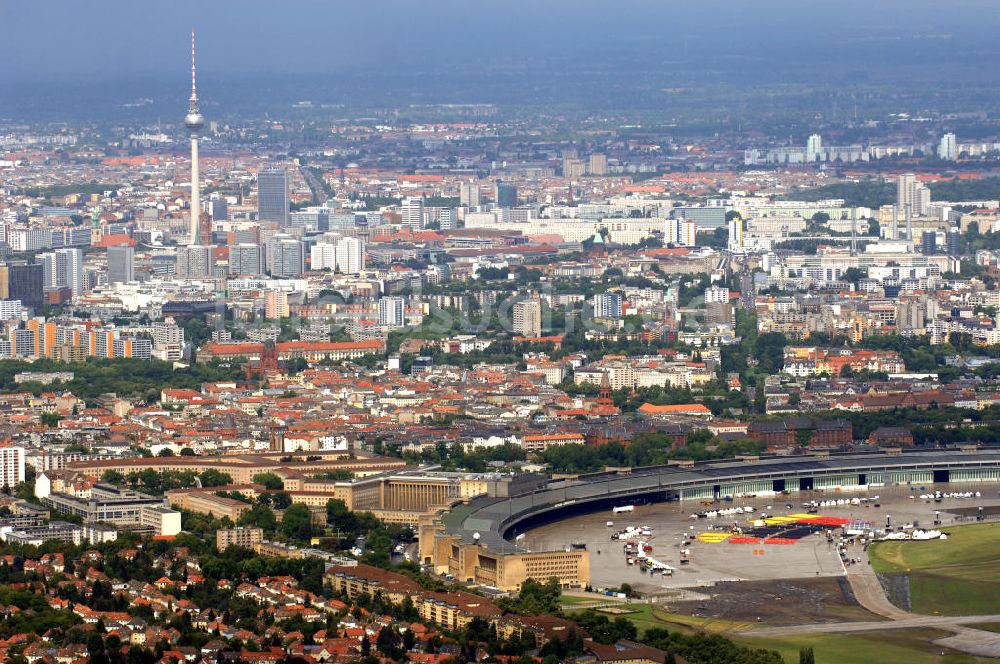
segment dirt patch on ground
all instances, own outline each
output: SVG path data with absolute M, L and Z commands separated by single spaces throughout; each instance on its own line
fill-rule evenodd
M 1000 513 L 1000 505 L 992 505 L 990 506 L 983 506 L 981 512 L 979 507 L 952 507 L 943 509 L 942 511 L 962 517 L 971 517 L 975 518 L 981 514 L 985 517 L 997 517 Z
M 856 602 L 846 578 L 815 578 L 763 581 L 722 582 L 709 589 L 699 588 L 699 592 L 711 595 L 711 599 L 700 601 L 669 602 L 669 611 L 695 616 L 772 625 L 792 625 L 810 623 L 868 621 L 883 619 L 865 610 Z

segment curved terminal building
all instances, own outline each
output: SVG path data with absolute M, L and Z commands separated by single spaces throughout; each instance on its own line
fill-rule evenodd
M 857 489 L 890 485 L 1000 482 L 1000 450 L 960 449 L 902 452 L 897 450 L 875 453 L 742 459 L 628 469 L 518 486 L 513 481 L 504 496 L 498 492 L 457 507 L 436 521 L 420 525 L 420 561 L 461 581 L 514 591 L 526 579 L 559 578 L 564 587 L 581 587 L 589 584 L 589 559 L 586 551 L 527 552 L 509 539 L 535 525 L 581 513 L 644 502 L 724 499 L 818 490 Z

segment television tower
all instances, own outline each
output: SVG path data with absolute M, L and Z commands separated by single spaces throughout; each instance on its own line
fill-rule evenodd
M 191 37 L 191 93 L 188 112 L 184 119 L 184 123 L 191 137 L 191 197 L 190 206 L 191 210 L 189 244 L 194 245 L 199 244 L 200 230 L 200 190 L 198 144 L 199 134 L 204 125 L 204 116 L 200 113 L 196 89 L 195 64 L 195 32 L 192 28 Z

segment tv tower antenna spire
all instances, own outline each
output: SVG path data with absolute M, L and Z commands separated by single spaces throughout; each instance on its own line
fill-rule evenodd
M 200 234 L 200 215 L 201 211 L 198 152 L 199 134 L 204 125 L 204 117 L 200 112 L 196 89 L 195 46 L 195 32 L 192 27 L 191 38 L 191 96 L 189 100 L 189 107 L 184 123 L 190 135 L 191 143 L 191 214 L 189 229 L 189 244 L 194 245 L 199 244 Z

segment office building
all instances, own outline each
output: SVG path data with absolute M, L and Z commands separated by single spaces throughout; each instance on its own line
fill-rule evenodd
M 536 299 L 531 299 L 515 302 L 512 308 L 512 321 L 513 331 L 517 334 L 526 337 L 541 337 L 541 303 Z
M 670 216 L 679 219 L 685 219 L 695 222 L 697 226 L 703 229 L 712 229 L 726 227 L 726 208 L 719 206 L 704 207 L 690 206 L 684 207 L 675 207 L 670 212 Z
M 180 247 L 177 252 L 176 273 L 178 277 L 200 278 L 213 276 L 214 270 L 214 256 L 212 247 L 203 245 L 190 245 L 185 247 Z
M 277 223 L 281 227 L 287 227 L 289 223 L 289 188 L 288 173 L 286 169 L 278 167 L 269 167 L 261 170 L 258 174 L 258 220 Z
M 48 524 L 16 528 L 6 532 L 3 536 L 4 540 L 9 544 L 40 547 L 46 543 L 55 541 L 71 543 L 78 546 L 85 543 L 94 545 L 117 540 L 117 531 L 113 528 L 95 524 L 81 526 L 67 522 L 59 521 L 53 521 Z
M 470 208 L 478 208 L 481 204 L 481 196 L 479 182 L 474 181 L 461 182 L 459 186 L 459 195 L 460 205 Z
M 378 306 L 379 314 L 379 324 L 384 327 L 397 328 L 405 326 L 405 302 L 403 298 L 399 297 L 384 297 L 379 300 Z
M 960 254 L 961 232 L 959 227 L 954 226 L 948 229 L 946 239 L 948 255 L 953 257 L 961 255 Z
M 305 257 L 304 246 L 302 242 L 288 235 L 279 234 L 272 237 L 268 242 L 268 268 L 271 276 L 290 278 L 297 277 L 305 271 Z
M 122 528 L 147 532 L 159 536 L 169 536 L 179 534 L 181 527 L 180 512 L 170 509 L 164 497 L 148 495 L 103 483 L 97 483 L 91 488 L 90 495 L 86 497 L 51 490 L 53 485 L 45 472 L 36 479 L 35 494 L 43 504 L 61 513 L 77 515 L 87 524 L 106 523 Z
M 23 261 L 0 266 L 0 298 L 20 301 L 23 307 L 33 309 L 41 308 L 44 301 L 44 286 L 43 267 L 40 263 L 32 264 Z
M 958 149 L 956 139 L 956 135 L 953 133 L 946 133 L 941 137 L 938 149 L 938 157 L 943 160 L 954 161 L 958 159 Z
M 924 231 L 921 237 L 922 253 L 925 255 L 932 255 L 936 253 L 936 232 L 932 231 Z
M 16 446 L 8 444 L 0 444 L 0 488 L 6 489 L 11 488 L 24 481 L 25 477 L 25 451 L 23 447 Z
M 617 319 L 622 317 L 623 311 L 623 298 L 621 293 L 615 292 L 609 292 L 595 294 L 592 301 L 594 318 L 605 319 Z
M 132 246 L 125 245 L 109 246 L 107 252 L 108 274 L 108 284 L 127 283 L 135 281 L 134 264 L 134 256 L 135 252 Z
M 406 228 L 417 230 L 424 228 L 424 208 L 423 199 L 419 197 L 407 197 L 402 201 L 401 210 L 401 225 Z
M 209 208 L 209 212 L 213 221 L 228 220 L 228 202 L 225 198 L 217 194 L 213 194 L 210 199 L 208 204 Z
M 517 188 L 513 183 L 505 182 L 497 182 L 495 186 L 495 199 L 497 207 L 506 208 L 512 208 L 517 206 Z
M 264 273 L 263 248 L 256 244 L 250 244 L 242 243 L 229 246 L 229 260 L 228 271 L 230 275 L 253 276 L 259 276 Z

